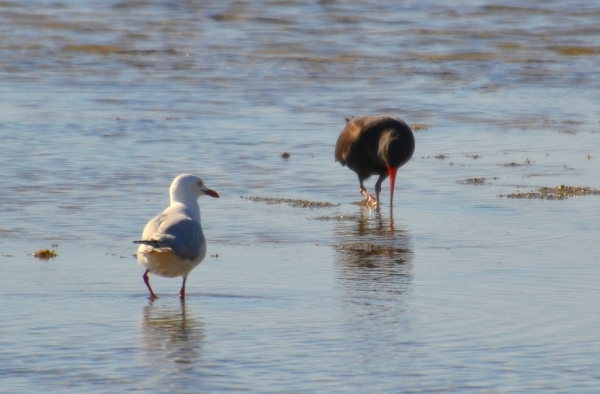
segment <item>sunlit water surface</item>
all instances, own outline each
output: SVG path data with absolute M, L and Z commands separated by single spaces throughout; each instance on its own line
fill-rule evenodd
M 561 185 L 599 188 L 600 8 L 596 3 L 573 1 L 492 2 L 468 1 L 460 5 L 423 1 L 384 6 L 378 2 L 154 2 L 104 1 L 72 2 L 21 1 L 0 3 L 0 236 L 0 392 L 361 392 L 597 392 L 600 386 L 600 238 L 599 195 L 562 200 L 510 199 L 505 195 Z M 209 243 L 207 259 L 189 276 L 185 305 L 176 298 L 181 280 L 150 277 L 159 299 L 151 304 L 133 255 L 144 224 L 167 205 L 169 181 L 185 171 L 200 175 L 222 198 L 201 198 L 202 222 Z M 390 112 L 414 127 L 418 146 L 412 161 L 399 171 L 393 211 L 385 182 L 380 210 L 369 210 L 352 203 L 359 201 L 357 176 L 333 161 L 333 148 L 346 116 Z M 248 196 L 301 199 L 341 204 L 328 208 L 305 208 L 249 201 Z M 48 261 L 34 259 L 32 251 L 53 247 L 59 257 Z M 483 185 L 463 181 L 485 177 Z

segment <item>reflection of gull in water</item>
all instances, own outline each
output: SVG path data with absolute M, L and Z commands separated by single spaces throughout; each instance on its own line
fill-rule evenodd
M 201 346 L 205 335 L 203 325 L 201 321 L 189 317 L 186 312 L 186 307 L 183 303 L 177 306 L 173 305 L 162 306 L 150 304 L 144 307 L 142 325 L 142 336 L 143 346 L 146 351 L 150 365 L 160 371 L 159 375 L 185 372 L 193 367 L 191 366 L 199 361 L 201 354 Z

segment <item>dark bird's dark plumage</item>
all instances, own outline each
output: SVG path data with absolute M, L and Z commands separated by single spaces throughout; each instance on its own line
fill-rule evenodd
M 365 203 L 378 202 L 382 182 L 386 177 L 390 176 L 390 205 L 392 205 L 396 173 L 399 168 L 408 162 L 414 153 L 415 143 L 413 132 L 405 122 L 397 118 L 385 115 L 357 117 L 347 120 L 347 125 L 338 137 L 335 152 L 335 160 L 348 167 L 358 175 L 360 186 L 360 191 L 366 198 Z M 374 198 L 367 193 L 363 183 L 367 179 L 372 175 L 379 175 L 375 188 L 376 197 Z

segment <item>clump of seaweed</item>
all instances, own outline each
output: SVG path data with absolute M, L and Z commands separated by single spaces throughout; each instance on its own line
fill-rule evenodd
M 413 123 L 412 128 L 415 132 L 418 131 L 427 131 L 429 126 L 428 126 L 424 124 L 414 124 Z
M 538 189 L 540 193 L 544 194 L 561 196 L 565 197 L 569 197 L 589 195 L 600 195 L 600 191 L 592 188 L 586 187 L 577 187 L 561 185 L 553 188 L 547 187 L 542 187 Z
M 278 198 L 259 197 L 255 196 L 248 197 L 240 196 L 242 198 L 252 202 L 265 202 L 268 204 L 279 204 L 286 203 L 292 207 L 311 208 L 328 208 L 340 206 L 340 204 L 335 204 L 328 202 L 318 202 L 298 199 Z
M 540 187 L 536 192 L 514 193 L 506 195 L 501 195 L 498 197 L 503 197 L 519 199 L 543 199 L 552 200 L 556 199 L 560 200 L 569 198 L 570 197 L 590 195 L 600 195 L 600 190 L 587 187 L 577 187 L 561 185 L 556 187 Z
M 523 163 L 509 162 L 511 163 L 506 163 L 502 166 L 509 167 L 528 166 L 533 164 L 533 160 L 532 162 L 528 157 Z
M 558 132 L 565 134 L 573 135 L 577 135 L 579 131 L 570 129 L 564 129 L 566 130 L 561 130 Z
M 49 259 L 57 257 L 57 253 L 53 250 L 47 249 L 42 249 L 32 253 L 32 256 L 42 260 L 49 260 Z

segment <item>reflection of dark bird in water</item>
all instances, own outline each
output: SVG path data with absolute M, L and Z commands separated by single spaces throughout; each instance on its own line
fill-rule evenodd
M 414 254 L 411 233 L 407 230 L 399 227 L 393 234 L 388 231 L 387 217 L 377 210 L 371 210 L 361 209 L 360 215 L 337 221 L 334 230 L 335 237 L 338 241 L 335 247 L 335 269 L 341 283 L 346 290 L 346 298 L 351 306 L 354 315 L 366 320 L 376 317 L 396 319 L 398 311 L 403 308 L 402 304 L 403 296 L 410 288 L 413 280 L 412 265 Z
M 343 166 L 347 166 L 358 175 L 361 193 L 365 198 L 365 203 L 369 205 L 376 205 L 379 201 L 379 197 L 382 182 L 386 177 L 390 176 L 390 207 L 393 203 L 393 197 L 396 173 L 399 168 L 408 162 L 414 153 L 415 143 L 413 132 L 405 122 L 397 118 L 386 115 L 357 117 L 347 120 L 347 125 L 338 137 L 335 152 L 335 160 L 340 162 Z M 372 175 L 380 175 L 375 185 L 375 198 L 368 194 L 363 184 L 364 180 L 368 179 Z

